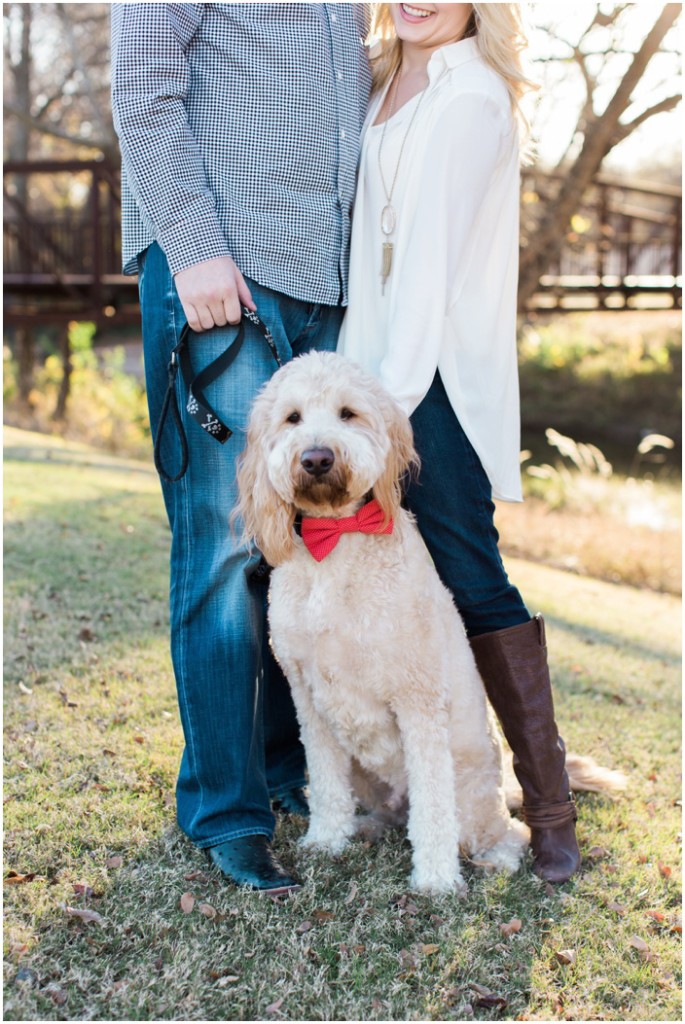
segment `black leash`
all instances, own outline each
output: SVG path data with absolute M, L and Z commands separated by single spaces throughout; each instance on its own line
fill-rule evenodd
M 198 374 L 194 374 L 188 346 L 190 331 L 188 324 L 184 325 L 177 344 L 173 351 L 167 368 L 168 384 L 161 412 L 154 449 L 154 464 L 161 478 L 170 484 L 184 477 L 188 466 L 188 445 L 181 415 L 177 404 L 175 386 L 178 370 L 180 366 L 188 395 L 186 411 L 207 433 L 223 445 L 232 435 L 233 431 L 222 420 L 204 397 L 203 391 L 227 370 L 236 359 L 243 345 L 246 333 L 245 325 L 248 321 L 261 333 L 279 367 L 283 364 L 271 334 L 256 312 L 243 308 L 242 316 L 235 339 L 221 355 Z M 162 435 L 170 412 L 180 440 L 182 455 L 181 467 L 177 475 L 171 476 L 164 467 L 161 454 Z

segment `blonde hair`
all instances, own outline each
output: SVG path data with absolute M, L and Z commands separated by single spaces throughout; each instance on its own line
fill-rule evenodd
M 475 37 L 482 58 L 499 76 L 507 87 L 514 116 L 522 128 L 522 139 L 526 140 L 529 133 L 528 121 L 521 107 L 521 98 L 528 92 L 539 87 L 524 71 L 522 53 L 528 45 L 522 9 L 524 5 L 517 3 L 474 3 L 463 37 Z M 402 45 L 396 34 L 388 3 L 372 4 L 372 13 L 369 40 L 376 44 L 371 52 L 374 92 L 382 89 L 396 72 L 401 63 Z

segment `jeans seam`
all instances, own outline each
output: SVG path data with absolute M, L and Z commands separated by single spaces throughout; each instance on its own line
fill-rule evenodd
M 180 480 L 182 492 L 184 531 L 186 540 L 182 579 L 180 606 L 185 615 L 186 602 L 188 594 L 188 581 L 190 577 L 191 552 L 193 533 L 190 527 L 188 492 L 188 473 Z M 184 631 L 179 630 L 179 655 L 183 670 L 183 678 L 186 679 L 186 670 L 187 644 Z M 178 332 L 172 278 L 171 283 L 171 306 L 172 328 L 175 340 L 178 336 Z M 204 788 L 194 768 L 194 772 L 199 784 L 199 799 L 195 814 L 196 819 L 200 817 L 204 801 Z M 194 746 L 194 729 L 191 723 L 188 730 L 190 753 L 193 765 L 197 765 L 197 758 Z M 191 709 L 184 689 L 183 697 L 186 715 L 190 718 L 191 714 Z M 177 398 L 183 398 L 179 375 L 176 382 L 178 391 Z

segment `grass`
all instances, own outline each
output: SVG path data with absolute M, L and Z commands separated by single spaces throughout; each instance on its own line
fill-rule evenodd
M 284 861 L 296 864 L 307 885 L 284 903 L 236 890 L 222 882 L 174 825 L 173 786 L 182 745 L 167 647 L 167 529 L 156 478 L 148 466 L 118 459 L 82 446 L 9 429 L 6 435 L 5 612 L 5 1020 L 680 1020 L 679 602 L 674 598 L 515 560 L 507 562 L 531 607 L 546 614 L 553 661 L 557 712 L 568 746 L 630 773 L 630 790 L 615 800 L 585 794 L 579 801 L 583 872 L 555 890 L 524 869 L 509 879 L 466 866 L 470 892 L 465 899 L 423 897 L 407 891 L 410 853 L 404 834 L 396 833 L 374 846 L 356 842 L 336 861 L 298 850 L 302 821 L 280 820 L 275 841 Z M 188 914 L 179 905 L 184 892 L 196 897 Z M 522 924 L 506 936 L 499 927 L 516 919 Z M 65 908 L 99 915 L 89 922 Z

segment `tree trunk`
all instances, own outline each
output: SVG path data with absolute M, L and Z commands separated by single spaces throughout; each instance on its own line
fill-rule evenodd
M 16 327 L 16 350 L 18 370 L 17 386 L 19 400 L 26 411 L 32 410 L 33 406 L 31 395 L 34 380 L 35 354 L 32 329 L 28 326 Z
M 61 422 L 65 420 L 66 416 L 68 399 L 70 394 L 71 376 L 73 367 L 71 359 L 71 349 L 69 333 L 69 327 L 65 325 L 60 338 L 60 352 L 62 359 L 63 375 L 54 412 L 52 416 L 53 421 Z

